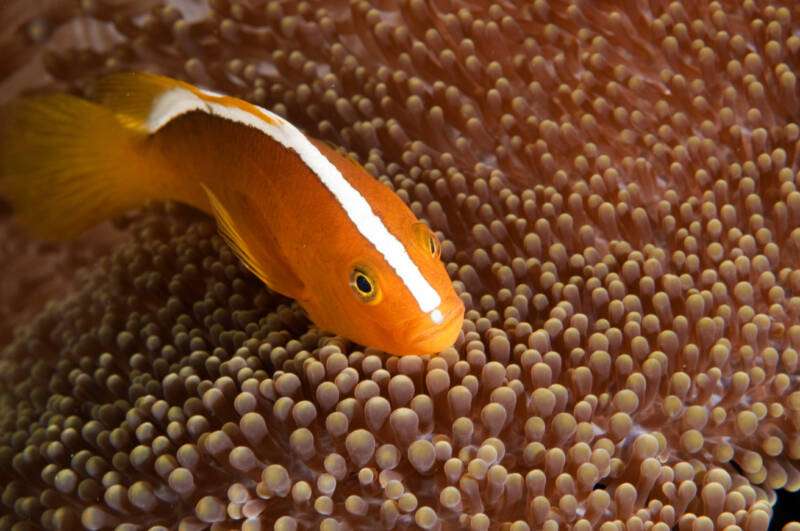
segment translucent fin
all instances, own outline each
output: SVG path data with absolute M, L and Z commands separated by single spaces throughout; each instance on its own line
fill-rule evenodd
M 0 192 L 11 204 L 25 225 L 38 235 L 50 239 L 62 239 L 74 236 L 97 222 L 139 205 L 150 199 L 150 189 L 141 179 L 146 170 L 135 150 L 142 137 L 126 131 L 108 109 L 64 93 L 16 101 L 7 107 L 0 130 Z
M 157 97 L 172 89 L 181 88 L 196 94 L 199 90 L 186 83 L 159 75 L 139 72 L 125 72 L 107 75 L 95 82 L 91 91 L 91 99 L 101 105 L 110 109 L 124 126 L 140 133 L 149 133 L 148 120 Z
M 124 126 L 138 133 L 153 133 L 171 121 L 188 112 L 197 111 L 235 121 L 240 121 L 230 115 L 225 108 L 244 111 L 263 121 L 274 124 L 280 122 L 277 118 L 270 116 L 261 109 L 245 101 L 200 89 L 184 82 L 153 74 L 137 72 L 127 72 L 108 75 L 97 81 L 93 87 L 91 96 L 92 100 L 110 109 Z
M 200 183 L 207 195 L 217 222 L 220 233 L 227 243 L 244 265 L 271 288 L 278 292 L 302 300 L 305 287 L 304 283 L 294 275 L 285 256 L 276 245 L 267 245 L 272 240 L 270 236 L 256 238 L 243 224 L 237 224 L 234 220 L 228 209 L 204 183 Z M 251 207 L 243 197 L 239 200 L 232 200 L 226 201 L 232 211 L 247 219 L 258 219 L 248 211 Z

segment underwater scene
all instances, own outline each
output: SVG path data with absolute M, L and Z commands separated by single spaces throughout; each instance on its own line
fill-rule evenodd
M 0 22 L 0 530 L 112 529 L 439 530 L 800 531 L 800 6 L 795 0 L 503 0 L 1 0 Z

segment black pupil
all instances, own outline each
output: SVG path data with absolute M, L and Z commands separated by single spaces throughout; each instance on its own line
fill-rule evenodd
M 432 236 L 429 238 L 429 242 L 430 250 L 431 254 L 435 254 L 436 252 L 435 242 Z
M 370 293 L 372 290 L 372 286 L 369 280 L 362 274 L 356 275 L 356 285 L 358 289 L 362 292 L 366 293 Z

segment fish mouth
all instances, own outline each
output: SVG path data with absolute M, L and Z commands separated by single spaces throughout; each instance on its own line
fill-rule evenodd
M 430 342 L 438 335 L 444 332 L 448 332 L 453 328 L 456 321 L 463 321 L 464 306 L 460 298 L 456 298 L 458 304 L 453 304 L 452 309 L 445 315 L 440 323 L 429 326 L 410 340 L 414 345 L 422 345 Z

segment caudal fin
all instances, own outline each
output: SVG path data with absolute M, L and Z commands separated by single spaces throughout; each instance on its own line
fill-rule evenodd
M 151 197 L 142 179 L 143 165 L 137 146 L 141 138 L 120 123 L 109 109 L 67 94 L 54 94 L 20 100 L 13 103 L 5 110 L 0 135 L 0 192 L 12 205 L 15 212 L 30 229 L 38 235 L 50 239 L 63 239 L 75 236 L 92 225 L 141 204 Z

